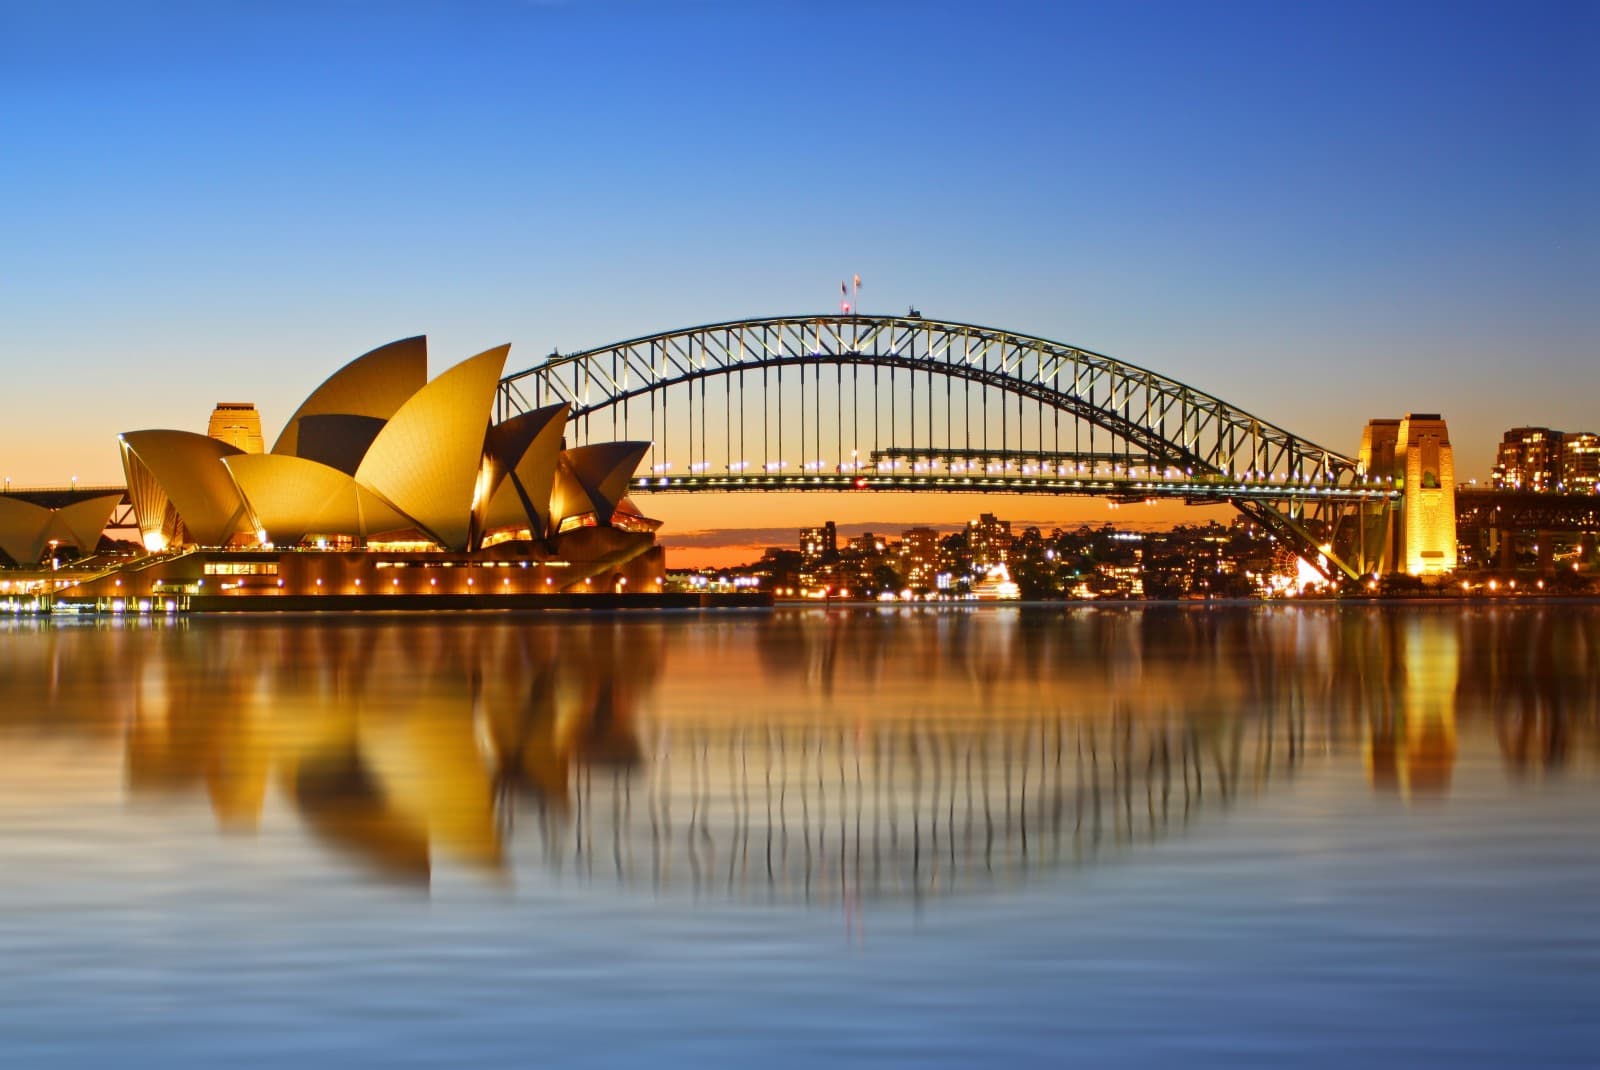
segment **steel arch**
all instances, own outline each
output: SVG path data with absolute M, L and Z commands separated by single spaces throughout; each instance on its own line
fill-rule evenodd
M 937 454 L 957 448 L 953 442 L 936 442 L 934 379 L 946 384 L 945 437 L 952 435 L 951 383 L 962 382 L 969 451 L 972 447 L 970 391 L 973 387 L 1009 398 L 1027 399 L 1041 408 L 1102 429 L 1125 445 L 1130 471 L 1135 448 L 1147 464 L 1181 472 L 1177 483 L 1147 488 L 1152 495 L 1186 497 L 1201 480 L 1215 497 L 1218 481 L 1239 489 L 1233 503 L 1314 558 L 1320 553 L 1348 576 L 1365 570 L 1366 556 L 1331 549 L 1341 526 L 1347 537 L 1365 531 L 1366 505 L 1391 503 L 1396 492 L 1364 478 L 1355 459 L 1311 442 L 1212 395 L 1159 373 L 1090 350 L 1016 332 L 918 316 L 844 316 L 822 315 L 737 320 L 659 333 L 549 359 L 501 381 L 499 417 L 557 401 L 571 405 L 573 425 L 581 436 L 595 414 L 660 394 L 665 427 L 667 390 L 700 383 L 703 437 L 706 380 L 738 375 L 742 407 L 747 372 L 777 373 L 780 392 L 785 369 L 801 370 L 801 436 L 805 438 L 805 371 L 813 369 L 820 404 L 814 431 L 820 451 L 822 368 L 837 368 L 842 399 L 844 367 L 890 372 L 891 432 L 894 427 L 895 375 L 909 377 L 911 443 L 893 443 L 899 451 Z M 916 383 L 927 376 L 927 442 L 917 442 Z M 823 489 L 797 480 L 766 480 L 764 489 Z M 662 489 L 714 489 L 679 479 L 662 481 Z M 1266 485 L 1279 491 L 1270 505 L 1248 492 Z M 983 448 L 988 450 L 988 395 L 984 393 Z M 1058 493 L 1091 493 L 1079 487 L 1059 486 Z M 1007 409 L 1001 405 L 1001 436 L 1005 439 Z M 869 394 L 876 422 L 880 399 Z M 835 428 L 843 454 L 844 428 Z

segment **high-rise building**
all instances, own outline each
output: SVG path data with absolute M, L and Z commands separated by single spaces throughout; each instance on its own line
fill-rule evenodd
M 260 417 L 253 403 L 219 402 L 211 414 L 207 433 L 208 437 L 227 443 L 247 453 L 256 454 L 262 453 L 264 448 Z
M 1546 427 L 1517 427 L 1506 431 L 1498 448 L 1492 479 L 1495 489 L 1542 491 L 1554 490 L 1562 475 L 1562 433 Z
M 836 523 L 830 520 L 818 527 L 800 529 L 799 536 L 801 562 L 799 574 L 799 585 L 803 591 L 830 589 L 836 589 L 841 586 L 838 573 L 839 556 Z
M 1592 431 L 1562 434 L 1559 487 L 1569 493 L 1600 493 L 1600 435 Z
M 1445 421 L 1436 413 L 1408 414 L 1400 423 L 1395 449 L 1395 468 L 1402 474 L 1397 480 L 1404 492 L 1401 511 L 1401 541 L 1404 571 L 1414 575 L 1453 572 L 1457 563 L 1457 543 L 1453 454 Z
M 886 541 L 882 538 L 869 531 L 848 540 L 847 547 L 852 554 L 865 557 L 875 557 L 883 554 L 887 547 Z
M 903 531 L 901 549 L 904 565 L 904 575 L 907 586 L 916 589 L 925 588 L 930 590 L 936 588 L 938 575 L 941 570 L 941 536 L 934 528 L 916 527 Z
M 969 549 L 975 568 L 986 569 L 1006 562 L 1013 542 L 1009 521 L 998 520 L 993 514 L 984 513 L 977 519 L 969 522 L 968 531 Z
M 799 536 L 803 567 L 810 569 L 822 563 L 838 559 L 836 522 L 829 520 L 819 527 L 801 529 Z
M 1600 492 L 1600 435 L 1593 432 L 1565 432 L 1545 427 L 1516 427 L 1505 432 L 1499 445 L 1493 475 L 1493 486 L 1500 490 L 1555 491 L 1586 493 Z

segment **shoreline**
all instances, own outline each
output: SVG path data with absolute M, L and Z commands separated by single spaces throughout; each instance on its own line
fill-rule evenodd
M 120 608 L 106 600 L 53 599 L 36 608 L 16 608 L 7 615 L 14 619 L 85 618 L 108 619 L 158 619 L 172 617 L 235 615 L 248 616 L 276 613 L 362 617 L 369 614 L 581 612 L 612 612 L 693 611 L 772 608 L 772 596 L 760 593 L 666 593 L 616 593 L 495 595 L 441 594 L 417 595 L 159 595 L 138 600 L 118 600 Z
M 531 595 L 519 596 L 428 595 L 409 596 L 331 595 L 189 596 L 182 605 L 153 602 L 146 609 L 130 607 L 118 610 L 83 602 L 67 602 L 32 610 L 20 609 L 1 615 L 0 619 L 29 620 L 108 619 L 157 620 L 178 617 L 260 617 L 272 614 L 360 618 L 374 615 L 582 613 L 693 613 L 709 611 L 791 611 L 798 610 L 961 611 L 1007 609 L 1075 611 L 1102 608 L 1123 611 L 1134 609 L 1192 610 L 1291 607 L 1346 608 L 1471 608 L 1600 605 L 1600 595 L 1564 595 L 1430 596 L 1275 599 L 1246 598 L 1045 600 L 891 602 L 863 599 L 802 600 L 778 599 L 761 592 L 719 593 L 670 592 L 658 594 Z
M 1278 606 L 1381 606 L 1390 605 L 1423 606 L 1431 605 L 1474 606 L 1557 604 L 1600 605 L 1600 594 L 1518 594 L 1489 596 L 1463 595 L 1351 596 L 1343 598 L 1300 598 L 1120 599 L 964 600 L 932 601 L 882 601 L 871 599 L 779 599 L 773 602 L 774 608 L 829 608 L 835 606 L 886 608 L 969 608 L 1044 607 L 1089 608 L 1101 606 L 1123 608 L 1150 607 L 1205 609 L 1211 607 Z

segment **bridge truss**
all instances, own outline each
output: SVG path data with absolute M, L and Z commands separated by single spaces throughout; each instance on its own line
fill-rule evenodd
M 851 491 L 875 490 L 1094 495 L 1125 501 L 1163 499 L 1232 504 L 1330 575 L 1361 576 L 1378 560 L 1383 513 L 1400 498 L 1392 483 L 1366 478 L 1354 459 L 1324 448 L 1189 385 L 1102 354 L 1015 332 L 912 316 L 821 316 L 758 318 L 671 331 L 548 359 L 501 382 L 497 418 L 558 402 L 570 405 L 569 445 L 624 439 L 649 440 L 652 449 L 635 482 L 634 492 Z

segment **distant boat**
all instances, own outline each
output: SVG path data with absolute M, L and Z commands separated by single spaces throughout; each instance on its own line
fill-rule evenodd
M 1003 562 L 990 568 L 983 579 L 972 585 L 971 596 L 979 600 L 1020 600 L 1020 588 L 1010 578 L 1008 569 Z

